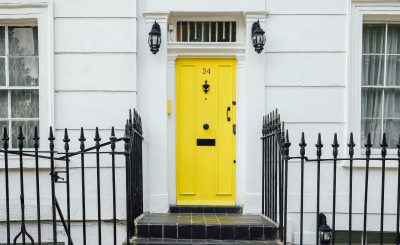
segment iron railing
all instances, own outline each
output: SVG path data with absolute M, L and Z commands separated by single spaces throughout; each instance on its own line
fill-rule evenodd
M 288 131 L 284 129 L 284 123 L 280 121 L 280 116 L 276 110 L 263 118 L 262 139 L 263 151 L 262 164 L 263 168 L 262 175 L 262 213 L 279 224 L 279 238 L 285 245 L 287 241 L 288 203 L 288 186 L 293 185 L 300 185 L 299 215 L 299 228 L 300 236 L 299 243 L 303 245 L 304 229 L 304 170 L 305 166 L 316 166 L 316 176 L 311 176 L 307 171 L 307 177 L 315 181 L 316 188 L 315 225 L 315 244 L 320 244 L 320 232 L 321 218 L 326 219 L 325 215 L 321 213 L 321 164 L 332 167 L 332 180 L 330 184 L 332 188 L 331 196 L 332 203 L 330 215 L 332 229 L 330 243 L 335 244 L 336 236 L 337 197 L 338 190 L 337 179 L 337 166 L 338 162 L 348 163 L 348 175 L 349 185 L 347 190 L 339 190 L 342 192 L 348 191 L 347 216 L 347 243 L 352 244 L 354 232 L 353 215 L 354 195 L 353 190 L 355 181 L 363 184 L 363 217 L 361 241 L 363 245 L 368 244 L 368 204 L 374 201 L 369 199 L 368 190 L 370 183 L 370 161 L 379 162 L 381 168 L 380 172 L 379 229 L 379 244 L 384 244 L 384 233 L 393 230 L 395 224 L 395 239 L 389 243 L 400 244 L 399 229 L 400 197 L 400 139 L 397 145 L 397 157 L 387 156 L 387 145 L 386 134 L 383 134 L 380 146 L 380 156 L 371 155 L 372 142 L 369 134 L 365 143 L 365 154 L 355 158 L 355 145 L 352 132 L 343 158 L 339 156 L 339 147 L 337 134 L 335 132 L 331 146 L 332 157 L 322 157 L 322 150 L 323 146 L 321 134 L 318 134 L 317 141 L 315 145 L 316 157 L 310 158 L 306 156 L 306 145 L 305 135 L 303 132 L 299 144 L 299 156 L 290 156 L 290 144 Z M 384 227 L 385 211 L 385 178 L 388 170 L 386 166 L 387 161 L 393 161 L 398 164 L 397 168 L 396 199 L 396 222 L 392 227 Z M 363 179 L 355 179 L 353 172 L 356 162 L 365 168 Z M 300 179 L 288 179 L 288 171 L 299 171 L 294 165 L 300 164 Z M 326 180 L 322 184 L 326 185 Z
M 55 244 L 61 241 L 57 227 L 61 223 L 66 236 L 67 244 L 74 245 L 73 237 L 80 237 L 80 242 L 74 244 L 102 244 L 104 237 L 102 231 L 106 223 L 112 223 L 112 239 L 114 245 L 124 240 L 129 241 L 134 235 L 134 221 L 143 211 L 142 152 L 142 123 L 139 115 L 134 109 L 133 116 L 129 110 L 129 117 L 126 123 L 124 137 L 116 138 L 114 127 L 111 130 L 111 134 L 108 141 L 101 143 L 99 128 L 95 129 L 94 146 L 86 147 L 85 131 L 81 127 L 79 141 L 79 150 L 70 152 L 70 140 L 67 128 L 64 132 L 63 145 L 64 151 L 56 151 L 54 133 L 50 126 L 47 150 L 39 146 L 39 133 L 36 127 L 33 138 L 34 148 L 30 149 L 23 148 L 25 137 L 21 126 L 17 137 L 18 149 L 9 149 L 9 142 L 8 129 L 4 128 L 2 139 L 3 147 L 0 151 L 3 156 L 4 169 L 5 191 L 0 197 L 5 199 L 6 244 L 42 244 L 42 242 L 51 242 Z M 40 173 L 46 163 L 50 163 L 50 176 L 48 180 L 51 191 L 51 215 L 44 217 L 43 210 L 46 204 L 46 194 L 42 193 L 44 181 Z M 34 220 L 26 220 L 26 190 L 28 186 L 35 186 L 36 211 Z M 96 218 L 87 217 L 88 206 L 85 204 L 88 200 L 88 188 L 92 186 L 96 194 Z M 10 192 L 19 192 L 20 217 L 11 219 L 10 210 L 16 207 L 10 207 L 11 198 Z M 10 184 L 10 174 L 14 171 L 10 166 L 16 159 L 9 160 L 17 155 L 19 178 L 19 190 Z M 88 240 L 87 233 L 87 222 L 97 222 L 96 234 L 98 241 Z M 118 207 L 117 198 L 126 195 L 126 216 L 117 215 Z M 34 178 L 24 179 L 27 170 L 26 166 L 29 159 L 34 161 Z M 95 163 L 95 182 L 86 180 L 89 164 Z M 117 223 L 122 223 L 126 218 L 126 237 L 118 237 Z M 75 191 L 80 191 L 80 201 L 71 201 L 72 187 Z M 112 198 L 102 197 L 103 187 L 110 187 L 112 194 Z M 126 191 L 120 190 L 117 182 L 121 177 L 125 177 Z M 12 234 L 11 228 L 13 224 L 20 224 L 19 233 Z M 50 231 L 44 231 L 42 226 L 51 222 L 51 235 L 46 234 Z M 116 169 L 125 168 L 125 176 L 116 176 Z M 111 174 L 111 180 L 107 182 L 101 179 L 106 174 Z M 30 227 L 29 232 L 26 226 L 27 222 L 36 224 L 34 228 Z M 78 158 L 76 166 L 70 166 L 74 157 Z M 72 208 L 76 212 L 81 211 L 81 218 L 72 213 Z M 111 206 L 111 211 L 102 209 L 102 205 Z M 79 183 L 71 182 L 72 177 L 80 179 Z M 78 172 L 72 173 L 72 169 L 80 169 L 80 177 Z M 57 197 L 61 197 L 66 203 L 61 203 Z M 63 188 L 57 184 L 65 184 L 65 188 Z M 71 231 L 71 223 L 76 227 Z M 81 231 L 76 230 L 77 223 Z M 90 211 L 95 208 L 91 205 Z M 120 141 L 122 145 L 118 147 Z M 77 204 L 82 204 L 78 208 Z M 46 235 L 46 240 L 42 237 Z

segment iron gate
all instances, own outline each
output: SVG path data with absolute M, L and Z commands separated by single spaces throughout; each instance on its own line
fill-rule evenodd
M 32 138 L 34 149 L 28 149 L 24 147 L 25 137 L 21 126 L 17 138 L 18 149 L 10 149 L 8 129 L 4 128 L 2 139 L 3 147 L 0 151 L 4 160 L 1 160 L 5 183 L 4 190 L 0 196 L 5 202 L 5 243 L 10 244 L 35 244 L 64 242 L 71 245 L 77 240 L 76 244 L 107 244 L 103 240 L 111 241 L 115 245 L 133 237 L 134 233 L 134 221 L 143 211 L 142 152 L 142 124 L 140 115 L 134 110 L 133 115 L 129 110 L 129 117 L 125 125 L 124 137 L 117 137 L 113 127 L 108 141 L 102 141 L 98 127 L 93 131 L 80 129 L 77 145 L 72 144 L 69 134 L 73 131 L 65 129 L 63 138 L 57 146 L 64 150 L 56 150 L 55 131 L 50 127 L 48 139 L 48 146 L 40 146 L 38 128 L 36 127 Z M 89 132 L 94 133 L 93 146 L 86 148 L 86 136 Z M 28 211 L 36 213 L 27 218 L 27 205 L 30 202 Z M 122 224 L 127 231 L 122 235 L 119 228 Z M 103 235 L 103 230 L 112 231 L 112 235 Z M 29 166 L 32 162 L 33 173 L 29 174 Z M 43 172 L 49 170 L 51 174 L 44 177 Z M 88 233 L 88 226 L 97 232 Z M 19 214 L 10 213 L 17 209 Z M 96 238 L 90 236 L 96 233 Z M 14 186 L 17 181 L 19 186 Z

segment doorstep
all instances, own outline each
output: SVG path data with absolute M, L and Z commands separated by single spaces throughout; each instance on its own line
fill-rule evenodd
M 143 215 L 136 220 L 136 237 L 145 239 L 149 238 L 168 239 L 205 240 L 238 240 L 245 241 L 249 240 L 256 241 L 275 241 L 277 232 L 277 225 L 260 215 L 235 214 L 221 213 L 148 213 Z

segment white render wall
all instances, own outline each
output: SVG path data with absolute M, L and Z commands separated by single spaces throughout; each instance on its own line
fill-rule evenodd
M 314 156 L 317 133 L 322 132 L 324 146 L 323 151 L 324 156 L 331 156 L 331 144 L 334 132 L 338 132 L 341 154 L 347 143 L 350 123 L 348 114 L 351 106 L 348 102 L 350 79 L 350 38 L 351 0 L 255 0 L 249 1 L 237 0 L 205 1 L 185 0 L 53 0 L 54 16 L 54 82 L 54 124 L 58 150 L 62 147 L 63 128 L 70 128 L 71 147 L 77 149 L 80 126 L 87 128 L 87 146 L 91 146 L 95 127 L 99 126 L 103 141 L 108 139 L 110 126 L 116 126 L 117 136 L 122 136 L 127 110 L 137 106 L 143 117 L 144 127 L 144 195 L 145 211 L 166 212 L 169 204 L 174 204 L 175 186 L 169 180 L 175 171 L 167 162 L 167 158 L 174 155 L 174 147 L 169 146 L 167 140 L 173 133 L 167 133 L 169 120 L 166 114 L 166 107 L 174 77 L 167 73 L 173 63 L 168 55 L 167 42 L 167 25 L 169 16 L 183 14 L 196 16 L 243 15 L 243 25 L 249 27 L 245 13 L 267 11 L 268 15 L 263 25 L 267 38 L 265 53 L 258 55 L 253 51 L 249 42 L 249 33 L 244 29 L 246 41 L 237 55 L 239 72 L 238 77 L 244 78 L 245 83 L 238 84 L 238 88 L 246 89 L 250 83 L 261 80 L 262 87 L 254 98 L 238 100 L 238 111 L 246 115 L 238 126 L 238 137 L 255 138 L 245 149 L 238 148 L 242 165 L 237 173 L 238 187 L 238 204 L 243 205 L 246 213 L 260 213 L 261 203 L 261 143 L 258 139 L 261 129 L 261 115 L 277 108 L 290 131 L 291 155 L 298 155 L 298 144 L 302 130 L 306 133 L 307 156 Z M 289 206 L 291 233 L 288 237 L 293 241 L 298 241 L 299 179 L 298 163 L 290 166 L 290 187 Z M 347 229 L 347 223 L 348 167 L 343 163 L 338 163 L 338 212 L 337 229 Z M 309 164 L 306 168 L 306 213 L 305 231 L 313 233 L 315 225 L 315 164 Z M 363 197 L 362 192 L 364 177 L 364 168 L 356 168 L 354 174 L 354 202 L 354 228 L 360 230 Z M 330 224 L 332 165 L 328 163 L 322 167 L 322 189 L 321 211 L 327 214 Z M 148 33 L 154 20 L 160 23 L 163 35 L 163 42 L 159 53 L 155 55 L 150 53 L 147 42 Z M 375 168 L 370 175 L 370 212 L 378 213 L 380 178 L 380 168 Z M 389 170 L 387 178 L 387 213 L 395 212 L 394 198 L 396 178 L 394 168 Z M 88 214 L 92 219 L 96 217 L 95 190 L 92 185 L 89 190 Z M 103 212 L 110 212 L 110 187 L 106 183 L 103 189 Z M 79 186 L 75 185 L 73 201 L 76 208 L 73 217 L 79 220 L 80 214 Z M 94 161 L 92 157 L 87 164 L 87 179 L 91 186 L 95 181 Z M 43 168 L 41 182 L 44 196 L 49 197 L 48 170 Z M 72 160 L 74 182 L 79 185 L 80 178 L 79 160 Z M 369 229 L 377 231 L 379 215 L 374 214 L 369 217 Z M 110 168 L 103 166 L 101 178 L 109 184 Z M 124 217 L 124 194 L 118 196 L 120 216 Z M 385 229 L 394 228 L 394 216 L 386 216 Z M 34 189 L 29 185 L 28 202 L 34 207 Z M 33 181 L 33 171 L 28 169 L 25 182 Z M 12 174 L 14 182 L 18 180 L 16 168 Z M 13 202 L 18 206 L 18 196 L 15 194 Z M 81 244 L 78 231 L 75 243 Z M 4 233 L 4 226 L 0 224 L 0 234 Z M 0 182 L 3 183 L 3 175 L 0 169 Z M 216 50 L 208 50 L 210 56 Z M 261 103 L 257 104 L 257 98 L 261 98 Z M 313 244 L 312 238 L 306 243 Z M 120 186 L 125 179 L 120 178 Z M 5 238 L 0 235 L 0 242 Z M 192 51 L 185 50 L 186 55 Z
M 54 107 L 53 115 L 57 150 L 63 151 L 63 129 L 68 128 L 69 132 L 71 151 L 79 150 L 79 127 L 85 127 L 86 147 L 94 146 L 94 128 L 99 126 L 102 143 L 109 140 L 111 126 L 115 127 L 117 137 L 123 137 L 125 122 L 128 116 L 128 110 L 136 107 L 137 50 L 136 45 L 136 0 L 49 0 L 48 6 L 55 17 L 50 20 L 53 24 L 54 54 L 54 79 L 47 81 L 54 84 Z M 88 221 L 97 219 L 95 158 L 91 155 L 86 158 L 86 213 Z M 71 216 L 74 221 L 79 221 L 82 215 L 81 208 L 81 170 L 79 157 L 74 157 L 71 162 Z M 101 197 L 103 218 L 112 219 L 111 161 L 109 156 L 103 155 L 101 165 L 101 174 L 102 190 Z M 25 191 L 27 220 L 36 220 L 36 206 L 33 161 L 27 161 L 28 167 L 25 171 Z M 42 219 L 51 219 L 51 200 L 48 161 L 40 161 L 42 167 L 40 177 L 42 204 Z M 124 157 L 117 156 L 117 218 L 124 220 L 126 216 Z M 18 168 L 13 168 L 10 173 L 11 186 L 16 188 L 11 192 L 11 219 L 20 219 L 19 196 L 19 175 Z M 0 169 L 0 194 L 0 220 L 5 221 L 4 171 Z M 64 184 L 56 184 L 57 196 L 65 217 L 66 214 L 66 195 Z M 97 244 L 97 223 L 89 221 L 87 229 L 88 244 Z M 104 222 L 103 227 L 103 243 L 112 244 L 112 223 Z M 75 244 L 82 244 L 82 230 L 78 223 L 72 223 L 72 236 Z M 42 227 L 42 241 L 51 241 L 52 228 L 48 220 Z M 117 225 L 119 245 L 126 237 L 124 222 Z M 0 221 L 0 243 L 4 243 L 6 238 L 6 224 Z M 60 241 L 67 241 L 61 223 L 58 228 Z M 36 240 L 36 225 L 28 224 L 28 230 Z M 19 230 L 19 223 L 12 226 L 12 240 Z M 47 137 L 42 139 L 41 143 L 44 149 L 48 149 Z M 116 150 L 123 150 L 123 142 L 119 142 Z M 10 0 L 11 3 L 27 3 L 22 0 Z M 60 168 L 66 164 L 59 162 L 55 164 Z M 40 71 L 46 73 L 49 66 Z M 0 155 L 0 161 L 4 160 Z

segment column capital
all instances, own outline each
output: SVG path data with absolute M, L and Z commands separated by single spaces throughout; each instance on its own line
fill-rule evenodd
M 260 22 L 265 22 L 266 16 L 267 18 L 268 12 L 266 11 L 244 11 L 243 14 L 244 18 L 246 22 L 246 23 L 253 22 L 257 22 L 255 21 L 260 20 Z
M 156 21 L 159 23 L 167 23 L 170 13 L 169 11 L 160 11 L 156 12 L 150 11 L 152 12 L 143 12 L 143 15 L 146 21 L 146 23 L 151 23 L 155 21 Z

